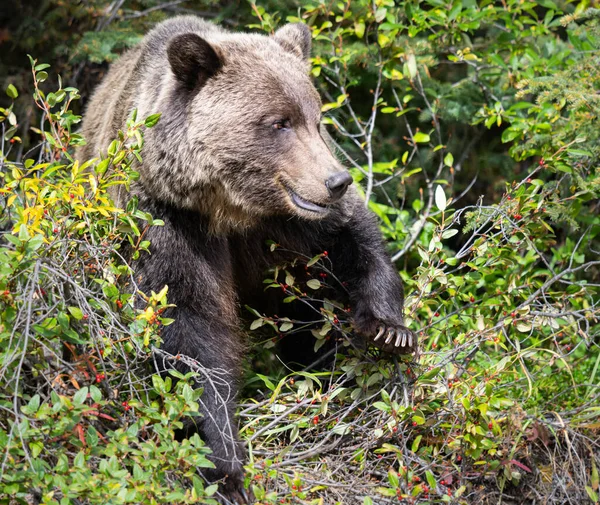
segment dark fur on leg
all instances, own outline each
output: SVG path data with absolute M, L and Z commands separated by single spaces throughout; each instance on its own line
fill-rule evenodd
M 187 421 L 180 437 L 197 431 L 212 450 L 210 458 L 216 469 L 204 470 L 203 474 L 210 481 L 220 481 L 222 495 L 235 503 L 248 503 L 241 498 L 245 495 L 243 487 L 243 464 L 245 452 L 240 442 L 234 417 L 241 359 L 244 347 L 239 331 L 236 294 L 233 285 L 228 241 L 203 233 L 202 218 L 194 212 L 174 209 L 168 206 L 151 205 L 148 210 L 165 221 L 165 226 L 150 228 L 148 238 L 151 242 L 151 254 L 143 256 L 136 265 L 136 274 L 141 292 L 159 291 L 165 285 L 169 286 L 168 301 L 176 306 L 165 311 L 165 316 L 175 319 L 173 323 L 163 329 L 161 350 L 172 355 L 180 354 L 196 360 L 198 366 L 191 367 L 199 373 L 197 382 L 204 390 L 199 402 L 201 417 Z M 157 364 L 162 373 L 173 364 L 159 359 Z M 176 366 L 184 373 L 190 369 L 178 361 Z
M 242 302 L 261 310 L 266 310 L 281 316 L 283 311 L 291 310 L 284 306 L 276 307 L 271 296 L 263 293 L 262 282 L 266 268 L 291 260 L 297 254 L 312 256 L 327 251 L 336 278 L 344 283 L 346 294 L 351 305 L 354 328 L 371 343 L 390 353 L 407 354 L 414 352 L 417 345 L 416 337 L 404 324 L 403 308 L 404 294 L 401 280 L 387 253 L 374 215 L 361 204 L 356 204 L 349 215 L 342 216 L 340 211 L 319 222 L 292 221 L 282 218 L 269 220 L 262 226 L 230 238 L 235 274 Z M 271 254 L 267 240 L 274 241 L 281 246 Z M 306 316 L 306 306 L 299 310 Z

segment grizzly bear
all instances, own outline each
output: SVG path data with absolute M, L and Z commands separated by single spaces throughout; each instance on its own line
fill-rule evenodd
M 224 498 L 235 503 L 247 503 L 243 485 L 244 452 L 238 439 L 234 416 L 237 381 L 245 351 L 238 308 L 245 304 L 256 307 L 266 295 L 262 283 L 265 271 L 282 259 L 267 246 L 268 239 L 276 242 L 282 251 L 295 251 L 308 257 L 326 251 L 335 276 L 344 284 L 355 331 L 387 352 L 410 353 L 417 343 L 403 322 L 403 285 L 387 254 L 376 220 L 351 185 L 353 179 L 333 155 L 321 122 L 321 101 L 308 73 L 312 34 L 304 24 L 288 24 L 271 36 L 233 33 L 192 16 L 174 18 L 158 24 L 138 45 L 124 54 L 110 69 L 88 104 L 82 128 L 88 143 L 79 155 L 80 159 L 99 155 L 122 128 L 135 108 L 141 118 L 160 111 L 160 122 L 146 132 L 139 180 L 130 189 L 139 200 L 139 207 L 165 222 L 148 230 L 151 250 L 134 264 L 139 291 L 150 293 L 168 285 L 169 302 L 175 305 L 166 315 L 176 321 L 163 329 L 163 352 L 192 358 L 204 372 L 198 431 L 212 450 L 213 469 L 205 478 L 220 482 Z M 114 194 L 115 200 L 122 206 L 130 195 Z

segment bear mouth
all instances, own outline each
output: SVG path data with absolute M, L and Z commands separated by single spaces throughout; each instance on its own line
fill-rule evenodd
M 328 207 L 325 205 L 315 203 L 307 200 L 301 197 L 295 192 L 288 188 L 288 193 L 293 203 L 298 207 L 304 210 L 317 213 L 325 213 L 328 211 Z

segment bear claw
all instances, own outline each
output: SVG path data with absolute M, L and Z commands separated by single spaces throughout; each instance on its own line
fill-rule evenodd
M 396 353 L 411 352 L 413 345 L 413 333 L 404 326 L 390 327 L 383 325 L 378 326 L 376 335 L 371 339 L 379 347 L 388 352 Z
M 386 341 L 385 339 L 385 344 L 389 344 L 393 339 L 394 335 L 394 331 L 395 332 L 393 328 L 390 328 L 388 331 Z

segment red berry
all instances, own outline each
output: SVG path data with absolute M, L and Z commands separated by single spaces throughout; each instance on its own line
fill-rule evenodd
M 473 303 L 475 302 L 475 299 L 472 295 L 470 298 L 470 302 Z
M 324 257 L 327 257 L 328 255 L 328 251 L 324 250 L 326 251 L 322 251 L 324 252 L 322 253 Z
M 490 422 L 488 424 L 488 428 L 490 431 L 493 427 L 493 424 L 494 423 Z
M 316 425 L 318 424 L 319 420 L 319 416 L 317 415 L 316 414 L 313 418 L 313 424 Z

